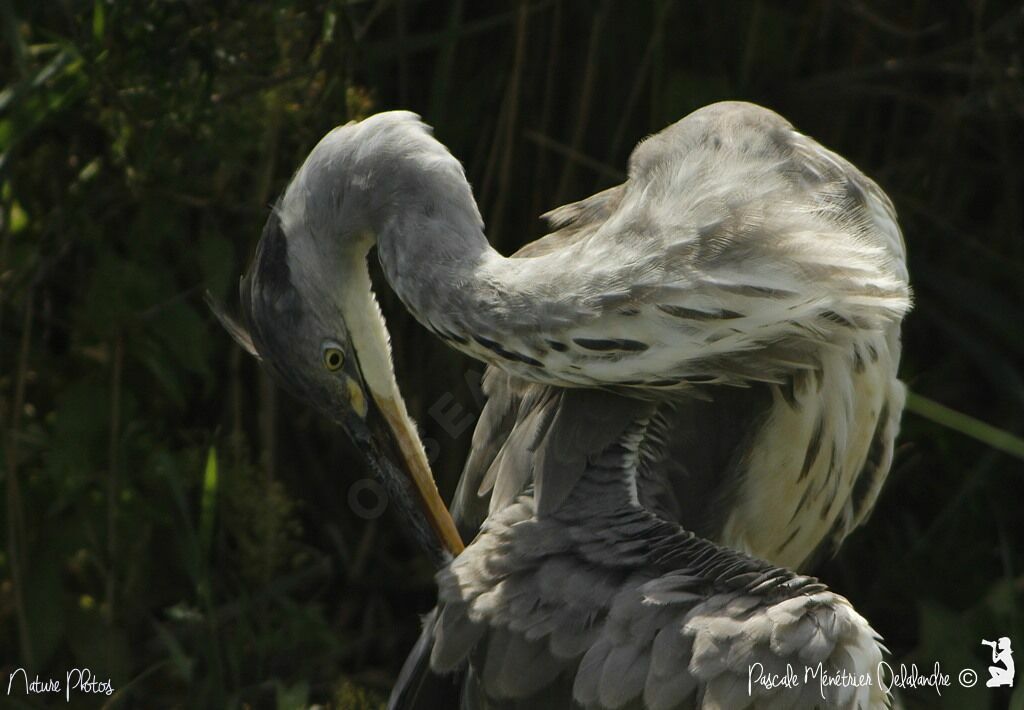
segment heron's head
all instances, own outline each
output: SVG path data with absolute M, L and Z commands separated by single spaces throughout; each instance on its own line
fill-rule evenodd
M 329 284 L 323 282 L 319 274 L 301 266 L 289 257 L 289 241 L 285 234 L 279 212 L 275 210 L 266 223 L 253 260 L 240 285 L 241 307 L 254 354 L 277 381 L 298 397 L 347 430 L 358 443 L 370 442 L 369 422 L 371 397 L 353 346 L 345 313 Z
M 422 445 L 395 384 L 386 328 L 372 291 L 365 258 L 370 244 L 356 232 L 340 243 L 313 232 L 316 223 L 295 212 L 295 202 L 289 202 L 301 170 L 266 223 L 252 262 L 241 282 L 240 295 L 244 326 L 220 317 L 237 341 L 253 354 L 281 385 L 329 419 L 344 428 L 386 488 L 416 534 L 434 553 L 442 549 L 457 555 L 463 545 L 436 488 Z

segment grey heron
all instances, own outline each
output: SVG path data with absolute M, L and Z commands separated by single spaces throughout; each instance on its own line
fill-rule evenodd
M 873 181 L 772 112 L 748 103 L 720 103 L 696 111 L 636 147 L 625 183 L 546 215 L 554 231 L 507 259 L 492 249 L 461 165 L 413 113 L 388 112 L 337 128 L 314 148 L 275 207 L 240 295 L 249 332 L 235 326 L 235 335 L 291 389 L 348 429 L 383 476 L 392 478 L 405 512 L 432 548 L 462 549 L 432 483 L 414 425 L 406 414 L 390 363 L 387 334 L 367 276 L 366 254 L 375 245 L 385 276 L 410 312 L 441 339 L 489 365 L 485 406 L 454 504 L 455 516 L 475 540 L 439 573 L 439 610 L 430 618 L 421 650 L 436 671 L 467 670 L 464 701 L 469 707 L 620 707 L 873 706 L 885 702 L 880 686 L 822 685 L 767 689 L 747 686 L 752 666 L 777 674 L 789 663 L 818 667 L 818 673 L 873 674 L 881 653 L 877 636 L 849 604 L 816 581 L 791 571 L 832 550 L 869 514 L 890 465 L 904 394 L 898 379 L 899 325 L 911 302 L 903 245 L 892 204 Z

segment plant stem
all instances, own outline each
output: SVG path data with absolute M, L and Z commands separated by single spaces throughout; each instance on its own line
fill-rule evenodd
M 909 392 L 906 406 L 907 410 L 933 422 L 983 443 L 991 447 L 1015 457 L 1024 460 L 1024 439 L 1009 432 L 998 428 L 968 415 L 964 414 L 916 393 Z

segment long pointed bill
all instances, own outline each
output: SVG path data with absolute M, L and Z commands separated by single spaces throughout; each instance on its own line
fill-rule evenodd
M 403 416 L 398 404 L 389 398 L 378 396 L 375 401 L 389 428 L 392 440 L 398 449 L 398 453 L 404 472 L 411 482 L 419 498 L 419 502 L 430 527 L 439 540 L 441 547 L 448 551 L 451 555 L 456 556 L 462 552 L 464 545 L 453 520 L 439 493 L 417 433 L 410 427 L 408 418 Z

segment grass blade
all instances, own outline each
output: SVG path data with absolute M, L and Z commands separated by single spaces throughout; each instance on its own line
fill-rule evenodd
M 976 440 L 1024 461 L 1024 439 L 1010 432 L 998 428 L 968 415 L 964 414 L 916 393 L 908 392 L 906 409 L 928 420 Z

